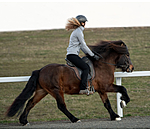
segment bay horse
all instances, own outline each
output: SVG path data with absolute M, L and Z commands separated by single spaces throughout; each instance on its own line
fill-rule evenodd
M 21 93 L 14 101 L 10 107 L 8 109 L 6 113 L 6 116 L 11 117 L 15 115 L 24 105 L 27 100 L 28 100 L 28 103 L 27 103 L 25 108 L 19 119 L 20 123 L 24 125 L 28 124 L 27 117 L 29 113 L 29 112 L 38 102 L 48 94 L 49 94 L 56 99 L 58 109 L 64 113 L 70 120 L 70 121 L 74 123 L 76 122 L 80 122 L 80 120 L 70 113 L 67 108 L 65 102 L 64 97 L 64 93 L 69 94 L 79 94 L 79 87 L 80 81 L 76 76 L 73 70 L 68 67 L 67 65 L 61 64 L 50 64 L 46 66 L 45 66 L 39 70 L 37 70 L 33 71 L 31 76 L 25 87 Z M 125 44 L 123 41 L 119 40 L 120 41 L 102 41 L 99 43 L 93 46 L 89 46 L 93 52 L 100 56 L 100 60 L 96 61 L 91 57 L 87 55 L 88 59 L 89 57 L 92 62 L 95 70 L 95 77 L 92 81 L 92 83 L 96 92 L 98 92 L 98 93 L 104 104 L 104 106 L 108 111 L 110 115 L 110 119 L 113 120 L 117 120 L 121 119 L 112 109 L 107 94 L 107 92 L 118 92 L 122 94 L 121 101 L 122 99 L 126 105 L 130 100 L 125 87 L 113 84 L 114 80 L 114 74 L 115 68 L 119 68 L 124 72 L 132 72 L 134 68 L 131 62 L 127 46 Z M 32 96 L 33 94 L 33 96 L 29 101 L 28 99 Z

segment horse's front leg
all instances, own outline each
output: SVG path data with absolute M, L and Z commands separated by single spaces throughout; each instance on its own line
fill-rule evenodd
M 106 93 L 102 93 L 98 92 L 103 102 L 105 107 L 108 111 L 110 115 L 111 120 L 121 120 L 121 117 L 120 119 L 119 115 L 116 114 L 112 109 L 110 102 Z
M 127 93 L 127 91 L 125 87 L 116 85 L 114 84 L 112 84 L 108 89 L 107 87 L 107 92 L 118 92 L 122 94 L 121 101 L 122 99 L 121 105 L 122 103 L 121 107 L 123 107 L 127 105 L 128 102 L 129 104 L 130 100 L 130 99 Z

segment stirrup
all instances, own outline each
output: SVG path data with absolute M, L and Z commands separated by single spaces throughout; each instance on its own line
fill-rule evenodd
M 81 90 L 80 89 L 79 94 L 86 94 L 88 96 L 93 94 L 93 92 L 88 90 L 89 89 L 84 89 L 86 90 Z

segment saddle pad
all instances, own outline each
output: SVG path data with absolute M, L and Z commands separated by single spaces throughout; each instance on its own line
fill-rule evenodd
M 90 69 L 90 73 L 88 75 L 88 80 L 93 80 L 95 76 L 95 72 L 94 69 L 93 64 L 86 56 L 82 58 L 83 61 L 89 65 Z M 70 63 L 71 62 L 66 59 L 67 63 L 67 66 L 72 69 L 73 69 L 78 79 L 81 80 L 81 78 L 82 70 L 75 66 L 76 65 L 70 64 Z M 69 61 L 69 64 L 68 63 Z

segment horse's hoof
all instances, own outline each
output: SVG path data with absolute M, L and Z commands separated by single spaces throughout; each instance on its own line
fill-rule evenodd
M 81 123 L 81 120 L 79 120 L 75 123 Z
M 127 106 L 125 101 L 122 100 L 120 103 L 121 108 L 123 108 Z
M 30 123 L 28 123 L 24 126 L 30 126 Z
M 118 117 L 114 119 L 117 121 L 121 121 L 121 117 Z

